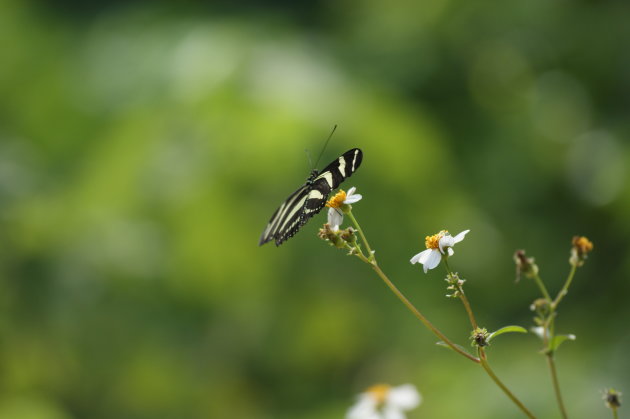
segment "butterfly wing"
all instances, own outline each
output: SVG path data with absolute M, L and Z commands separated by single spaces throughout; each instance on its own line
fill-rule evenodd
M 302 212 L 310 187 L 306 184 L 299 188 L 286 199 L 273 214 L 260 238 L 259 245 L 262 245 L 272 240 L 276 240 L 276 244 L 278 245 L 288 238 L 287 233 L 295 228 L 294 235 L 301 225 L 300 222 Z
M 356 148 L 348 151 L 332 162 L 319 173 L 315 173 L 306 183 L 287 198 L 274 213 L 262 234 L 259 242 L 260 246 L 274 239 L 277 246 L 296 234 L 303 225 L 323 208 L 331 191 L 339 186 L 347 177 L 351 176 L 361 163 L 362 159 L 362 151 Z
M 324 168 L 314 180 L 316 182 L 321 179 L 323 179 L 328 183 L 330 190 L 336 189 L 344 180 L 352 175 L 361 164 L 363 155 L 361 149 L 355 148 L 346 152 L 339 157 Z

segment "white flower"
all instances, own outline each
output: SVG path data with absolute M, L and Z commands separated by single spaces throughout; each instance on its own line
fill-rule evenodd
M 346 419 L 406 419 L 404 411 L 410 410 L 418 406 L 422 402 L 422 397 L 413 384 L 407 384 L 395 387 L 384 384 L 380 384 L 371 387 L 359 395 L 357 401 L 348 411 L 346 415 Z
M 336 195 L 331 198 L 325 205 L 329 207 L 328 216 L 328 223 L 333 231 L 337 231 L 342 223 L 343 221 L 343 216 L 342 205 L 349 205 L 359 201 L 363 198 L 361 194 L 355 194 L 356 188 L 351 186 L 347 194 L 344 190 L 339 190 Z
M 544 335 L 545 329 L 541 326 L 537 327 L 531 327 L 530 330 L 541 339 L 544 339 Z
M 413 256 L 410 261 L 412 264 L 421 263 L 423 266 L 425 272 L 438 266 L 446 250 L 448 256 L 452 256 L 454 252 L 452 248 L 455 244 L 463 240 L 465 236 L 470 230 L 466 230 L 453 237 L 445 230 L 443 230 L 432 236 L 427 236 L 425 239 L 425 244 L 427 249 Z

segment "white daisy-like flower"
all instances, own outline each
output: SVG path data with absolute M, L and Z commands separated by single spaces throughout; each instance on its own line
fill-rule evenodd
M 339 190 L 336 195 L 331 198 L 325 205 L 329 207 L 328 214 L 328 223 L 333 231 L 337 231 L 339 228 L 343 221 L 343 215 L 342 206 L 356 203 L 362 199 L 362 194 L 355 194 L 356 188 L 351 186 L 347 193 L 343 190 Z
M 427 249 L 413 256 L 410 261 L 412 264 L 421 263 L 425 272 L 438 266 L 441 260 L 443 255 L 447 253 L 451 257 L 454 253 L 452 247 L 457 243 L 463 240 L 465 236 L 470 230 L 465 230 L 453 237 L 445 230 L 443 230 L 432 236 L 427 236 L 425 239 L 425 244 Z
M 348 411 L 346 415 L 346 419 L 406 419 L 404 412 L 415 408 L 421 403 L 422 397 L 413 384 L 407 384 L 395 387 L 392 387 L 386 384 L 380 384 L 368 388 L 365 392 L 360 394 L 357 401 Z

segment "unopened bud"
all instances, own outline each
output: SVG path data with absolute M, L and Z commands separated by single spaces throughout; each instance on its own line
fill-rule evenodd
M 340 232 L 340 235 L 341 239 L 350 244 L 354 246 L 356 243 L 357 238 L 355 232 L 355 231 L 352 227 L 348 227 Z
M 471 345 L 472 344 L 473 346 L 484 347 L 489 345 L 487 341 L 489 334 L 486 328 L 479 328 L 479 327 L 472 331 L 470 338 L 472 341 Z
M 318 237 L 324 240 L 329 241 L 331 245 L 333 245 L 338 248 L 342 248 L 345 247 L 345 242 L 341 238 L 338 232 L 333 230 L 327 222 L 318 232 Z
M 617 391 L 612 388 L 604 390 L 603 398 L 607 407 L 615 410 L 621 406 L 621 393 Z
M 534 258 L 530 258 L 526 257 L 524 250 L 517 250 L 514 255 L 514 260 L 516 264 L 516 281 L 517 283 L 520 279 L 521 274 L 525 275 L 528 278 L 532 278 L 538 274 L 538 267 L 535 263 Z
M 530 310 L 533 311 L 541 313 L 545 313 L 548 311 L 549 307 L 549 301 L 544 298 L 539 298 L 535 300 L 534 300 L 532 304 L 530 306 Z
M 584 263 L 587 258 L 587 254 L 593 250 L 593 243 L 587 238 L 583 236 L 574 236 L 572 240 L 571 256 L 569 260 L 570 264 L 580 268 Z

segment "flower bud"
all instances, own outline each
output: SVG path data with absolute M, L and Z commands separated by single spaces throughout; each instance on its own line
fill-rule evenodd
M 520 275 L 523 274 L 528 278 L 532 278 L 538 274 L 538 266 L 534 263 L 534 258 L 530 258 L 526 257 L 524 250 L 517 250 L 514 255 L 514 260 L 516 264 L 516 282 L 520 281 Z
M 355 230 L 351 227 L 349 227 L 345 229 L 340 231 L 340 235 L 341 239 L 353 246 L 356 245 L 357 237 L 355 233 Z
M 535 300 L 534 300 L 532 304 L 530 306 L 530 310 L 539 313 L 547 313 L 549 310 L 549 301 L 544 298 L 539 298 Z
M 621 406 L 621 393 L 617 391 L 612 388 L 604 390 L 603 398 L 607 407 L 615 410 Z
M 574 236 L 572 240 L 571 256 L 569 260 L 570 264 L 580 268 L 584 263 L 587 258 L 587 254 L 593 250 L 593 243 L 583 236 Z
M 341 238 L 338 233 L 331 228 L 330 225 L 325 223 L 318 233 L 318 237 L 324 240 L 329 241 L 331 245 L 333 245 L 338 248 L 342 248 L 345 247 L 345 242 Z
M 474 330 L 473 330 L 470 337 L 472 346 L 483 347 L 490 345 L 487 341 L 489 334 L 486 328 L 480 328 L 478 327 Z

